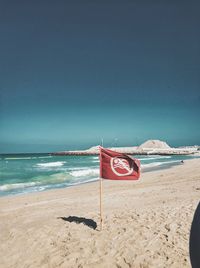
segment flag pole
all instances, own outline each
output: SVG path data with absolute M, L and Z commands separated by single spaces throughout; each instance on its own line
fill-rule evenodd
M 103 227 L 103 208 L 102 203 L 103 189 L 103 185 L 102 183 L 103 181 L 101 172 L 102 168 L 101 164 L 102 166 L 101 151 L 101 147 L 99 148 L 100 168 L 99 184 L 100 201 L 100 231 L 102 231 Z M 102 139 L 102 148 L 103 146 L 103 137 Z
M 102 231 L 103 227 L 103 218 L 102 207 L 103 209 L 102 204 L 102 181 L 103 181 L 101 177 L 101 175 L 99 179 L 101 180 L 99 180 L 100 182 L 100 231 Z

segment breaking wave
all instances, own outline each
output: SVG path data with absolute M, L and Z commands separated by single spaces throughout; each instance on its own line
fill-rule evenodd
M 146 168 L 149 167 L 147 168 L 154 167 L 162 165 L 171 164 L 176 163 L 180 163 L 180 161 L 178 160 L 174 161 L 169 161 L 161 162 L 157 162 L 146 164 L 142 164 L 141 166 L 142 168 Z
M 97 180 L 99 175 L 99 169 L 80 169 L 78 170 L 74 170 L 70 172 L 57 173 L 50 175 L 38 176 L 33 178 L 34 181 L 30 182 L 25 182 L 9 184 L 5 184 L 0 186 L 0 191 L 11 191 L 15 190 L 32 188 L 36 187 L 40 187 L 40 190 L 49 188 L 53 188 L 56 186 L 58 187 L 59 185 L 66 186 L 74 185 L 82 183 L 84 183 L 92 181 Z
M 10 158 L 5 158 L 5 160 L 28 160 L 33 158 L 31 157 L 8 157 Z
M 37 166 L 42 167 L 58 167 L 62 166 L 67 162 L 65 161 L 59 161 L 55 162 L 41 163 L 37 164 Z
M 142 158 L 138 158 L 139 160 L 146 161 L 150 160 L 163 159 L 167 159 L 172 157 L 170 156 L 156 156 L 154 157 L 150 157 Z
M 75 177 L 81 177 L 90 176 L 94 176 L 99 175 L 99 169 L 87 169 L 83 170 L 79 170 L 70 172 L 71 175 Z
M 7 184 L 0 186 L 0 190 L 2 191 L 6 191 L 16 189 L 25 188 L 33 186 L 37 185 L 36 184 L 35 182 L 29 182 L 27 183 L 21 183 Z

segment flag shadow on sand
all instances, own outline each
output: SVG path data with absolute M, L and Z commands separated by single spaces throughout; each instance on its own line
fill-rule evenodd
M 70 216 L 68 217 L 59 217 L 59 219 L 63 219 L 62 220 L 70 222 L 70 223 L 73 222 L 78 224 L 83 223 L 83 224 L 89 226 L 87 227 L 94 229 L 94 231 L 97 227 L 97 223 L 94 220 L 85 218 L 84 217 Z

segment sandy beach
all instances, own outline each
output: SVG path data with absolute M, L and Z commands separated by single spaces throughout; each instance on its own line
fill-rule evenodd
M 103 230 L 99 232 L 99 183 L 95 182 L 69 188 L 16 196 L 0 197 L 0 267 L 5 268 L 42 267 L 92 267 L 132 267 L 137 268 L 191 267 L 189 257 L 189 236 L 193 215 L 200 199 L 200 158 L 187 161 L 182 165 L 163 170 L 141 174 L 141 179 L 137 181 L 103 181 L 103 200 L 104 222 Z M 86 222 L 77 224 L 73 221 Z

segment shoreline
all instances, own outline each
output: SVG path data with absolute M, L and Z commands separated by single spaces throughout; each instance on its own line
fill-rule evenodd
M 98 181 L 98 178 L 95 179 L 86 181 L 85 181 L 70 185 L 64 186 L 62 185 L 55 187 L 52 185 L 52 188 L 50 188 L 42 190 L 35 191 L 35 190 L 27 192 L 15 193 L 0 194 L 0 199 L 7 196 L 17 196 L 30 194 L 35 192 L 36 193 L 49 191 L 50 190 L 70 188 L 75 186 L 82 185 Z M 177 160 L 177 162 L 173 162 L 163 163 L 162 165 L 158 165 L 149 167 L 141 167 L 141 173 L 146 173 L 154 171 L 161 170 L 169 169 L 175 166 L 178 166 L 182 164 L 181 161 Z
M 33 197 L 38 195 L 38 197 L 47 194 L 47 196 L 52 193 L 53 195 L 58 193 L 59 195 L 59 192 L 63 192 L 72 190 L 76 188 L 80 191 L 82 187 L 83 188 L 87 187 L 87 185 L 99 184 L 98 183 L 99 180 L 98 179 L 94 181 L 92 181 L 84 182 L 80 184 L 70 186 L 59 188 L 55 188 L 49 189 L 42 191 L 38 191 L 25 193 L 19 194 L 13 194 L 2 196 L 0 196 L 0 200 L 5 199 L 6 201 L 7 197 L 9 199 L 21 198 L 22 197 L 23 199 L 30 196 L 34 196 Z M 157 169 L 153 170 L 144 172 L 141 172 L 141 176 L 139 180 L 131 181 L 124 181 L 108 180 L 104 179 L 103 181 L 109 184 L 116 184 L 114 183 L 122 184 L 131 183 L 136 184 L 140 184 L 141 179 L 143 179 L 143 176 L 147 175 L 148 177 L 156 175 L 164 172 L 164 173 L 170 170 L 175 169 L 177 168 L 175 167 L 183 166 L 183 165 L 178 163 L 178 164 L 168 166 L 168 167 L 163 168 L 159 168 L 155 167 Z M 190 161 L 197 160 L 195 159 L 188 159 L 186 160 L 185 160 L 184 164 L 188 165 Z M 199 158 L 199 162 L 200 164 L 200 160 Z
M 0 206 L 0 251 L 2 255 L 0 259 L 0 266 L 5 268 L 38 267 L 46 268 L 51 267 L 84 267 L 132 267 L 136 268 L 143 267 L 151 268 L 156 267 L 190 267 L 189 254 L 189 233 L 194 212 L 199 201 L 200 189 L 200 159 L 186 160 L 184 164 L 167 169 L 143 173 L 139 181 L 103 181 L 103 198 L 104 222 L 103 231 L 99 233 L 99 182 L 93 182 L 68 188 L 48 190 L 44 192 L 30 193 L 26 195 L 1 197 Z M 91 228 L 90 223 L 97 223 L 97 229 Z M 70 218 L 80 222 L 80 224 L 74 221 L 70 222 Z

